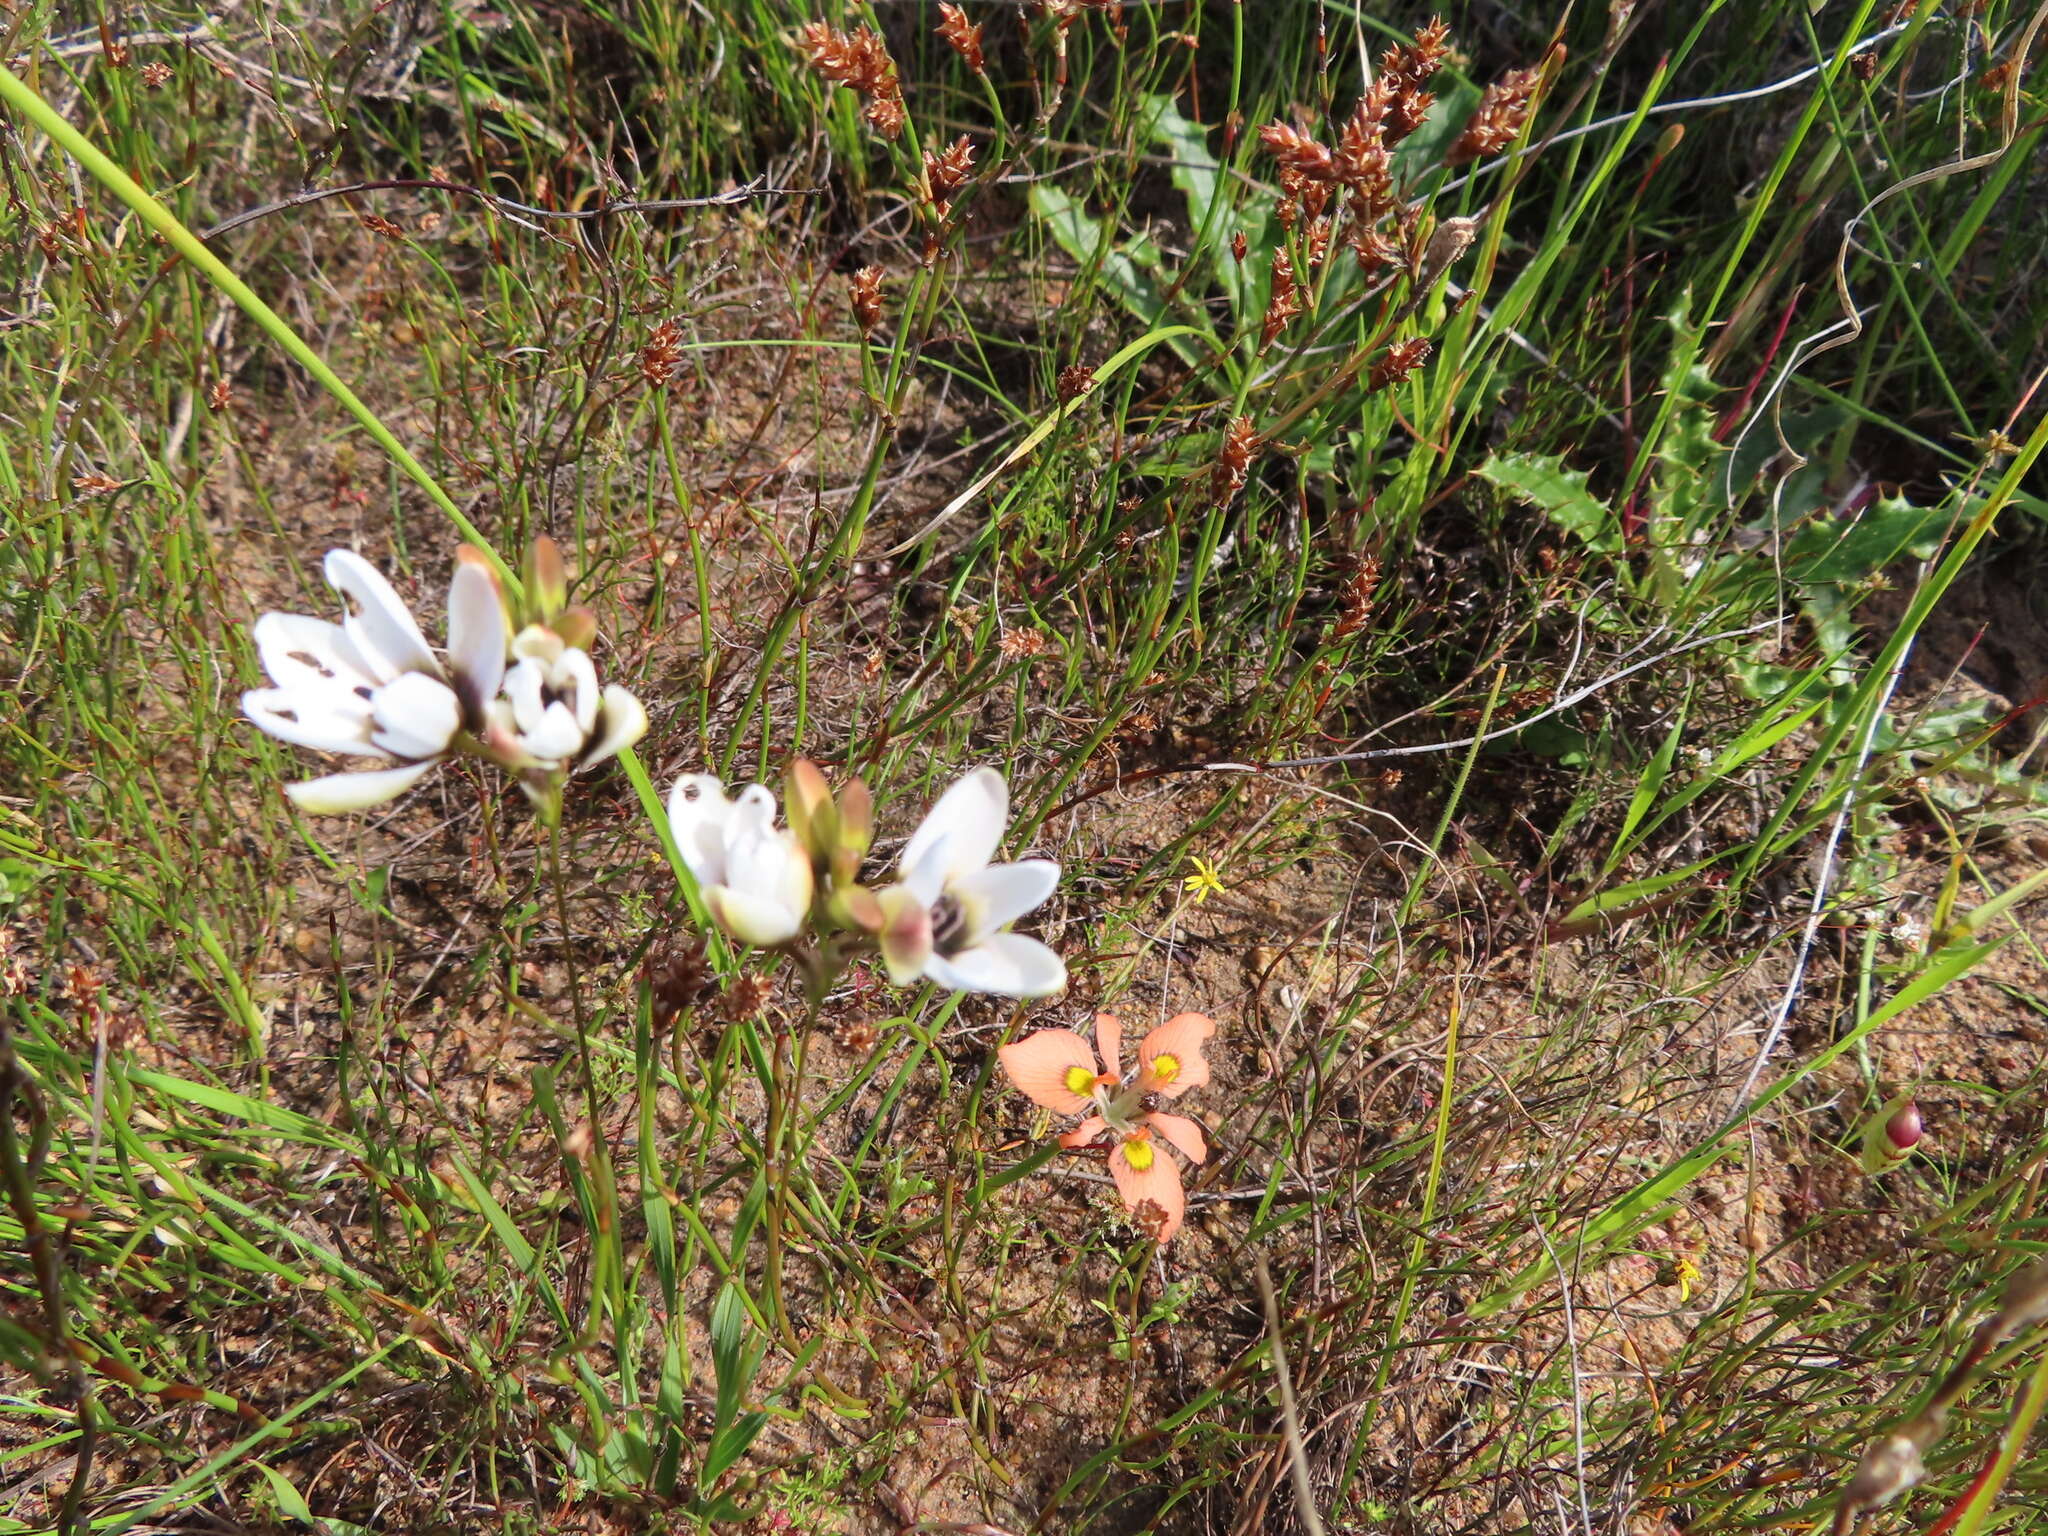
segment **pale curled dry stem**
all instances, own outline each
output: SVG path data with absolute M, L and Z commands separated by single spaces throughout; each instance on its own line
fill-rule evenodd
M 1308 1457 L 1282 1340 L 1283 1329 L 1276 1294 L 1264 1256 L 1255 1252 L 1254 1261 L 1281 1402 L 1281 1415 L 1299 1517 L 1311 1536 L 1324 1536 L 1325 1528 L 1316 1507 Z

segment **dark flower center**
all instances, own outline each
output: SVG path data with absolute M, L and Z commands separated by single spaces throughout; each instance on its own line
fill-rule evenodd
M 962 903 L 951 894 L 942 894 L 931 908 L 933 945 L 936 953 L 949 958 L 966 946 L 969 935 L 967 917 Z

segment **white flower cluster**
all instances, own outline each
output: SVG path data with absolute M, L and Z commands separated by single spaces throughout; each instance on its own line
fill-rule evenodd
M 529 557 L 525 597 L 533 618 L 515 631 L 513 610 L 494 571 L 473 549 L 460 550 L 449 592 L 447 648 L 438 657 L 388 580 L 363 558 L 343 548 L 329 551 L 323 566 L 328 583 L 354 604 L 341 623 L 279 612 L 265 613 L 252 633 L 273 686 L 244 693 L 242 707 L 252 722 L 274 737 L 315 750 L 394 762 L 396 766 L 336 773 L 286 786 L 292 801 L 310 812 L 344 812 L 385 803 L 412 787 L 446 757 L 467 752 L 509 769 L 548 819 L 557 815 L 566 777 L 603 761 L 636 742 L 648 727 L 647 713 L 632 693 L 617 684 L 600 687 L 588 646 L 595 637 L 595 619 L 587 610 L 565 607 L 566 579 L 553 542 L 542 539 Z
M 267 734 L 313 750 L 376 759 L 387 766 L 340 772 L 285 786 L 290 799 L 309 812 L 344 812 L 385 803 L 412 787 L 446 757 L 470 754 L 513 772 L 548 824 L 558 822 L 566 781 L 637 742 L 649 725 L 646 710 L 623 686 L 601 684 L 589 649 L 597 634 L 594 614 L 567 604 L 567 576 L 552 540 L 540 539 L 528 554 L 518 605 L 510 602 L 494 567 L 475 549 L 460 549 L 449 592 L 447 646 L 437 655 L 385 576 L 357 554 L 337 548 L 323 562 L 327 581 L 351 603 L 340 623 L 272 611 L 252 631 L 271 686 L 243 694 L 244 713 Z M 789 770 L 786 826 L 778 826 L 776 795 L 757 783 L 731 797 L 712 774 L 687 774 L 673 786 L 667 814 L 679 850 L 718 925 L 747 945 L 786 949 L 805 963 L 821 986 L 851 947 L 875 950 L 898 985 L 925 978 L 945 988 L 1027 998 L 1054 995 L 1066 986 L 1065 964 L 1044 943 L 1009 931 L 1010 923 L 1041 905 L 1058 885 L 1059 865 L 1043 859 L 993 863 L 1010 809 L 1006 782 L 994 768 L 977 768 L 949 787 L 898 856 L 896 882 L 872 891 L 859 878 L 873 835 L 872 798 L 856 777 L 834 798 L 819 768 L 801 759 Z
M 891 979 L 902 985 L 923 976 L 944 988 L 1028 998 L 1058 994 L 1067 982 L 1063 961 L 1042 942 L 1007 930 L 1010 923 L 1041 905 L 1058 885 L 1059 865 L 1046 860 L 991 864 L 1008 819 L 1008 791 L 1003 777 L 993 768 L 975 769 L 949 788 L 914 832 L 898 858 L 898 882 L 876 892 L 859 884 L 860 864 L 872 837 L 871 803 L 864 785 L 855 778 L 834 802 L 818 769 L 801 759 L 790 772 L 787 799 L 792 826 L 777 828 L 775 795 L 762 784 L 749 785 L 734 799 L 712 774 L 686 775 L 675 784 L 667 811 L 679 850 L 719 924 L 740 941 L 767 948 L 797 943 L 809 928 L 822 938 L 848 931 L 876 942 Z

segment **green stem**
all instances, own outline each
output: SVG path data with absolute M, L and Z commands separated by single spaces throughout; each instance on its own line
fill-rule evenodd
M 783 1240 L 788 1214 L 793 1128 L 800 1114 L 800 1100 L 807 1062 L 807 1041 L 819 1018 L 827 982 L 822 974 L 808 979 L 809 1003 L 804 1019 L 789 1045 L 791 1064 L 784 1072 L 784 1040 L 778 1039 L 773 1046 L 769 1101 L 769 1118 L 765 1147 L 770 1194 L 770 1214 L 766 1230 L 766 1287 L 769 1310 L 785 1345 L 794 1352 L 801 1346 L 789 1322 L 783 1296 Z
M 68 122 L 37 91 L 4 67 L 0 67 L 0 100 L 23 115 L 80 164 L 228 297 L 356 418 L 360 424 L 468 539 L 486 555 L 515 601 L 523 594 L 517 577 L 434 478 L 311 347 L 179 219 Z
M 575 955 L 561 851 L 562 836 L 558 820 L 549 829 L 549 865 L 575 1032 L 597 1206 L 593 1246 L 592 1305 L 585 1332 L 594 1338 L 601 1309 L 598 1298 L 616 1286 L 619 1293 L 611 1298 L 614 1319 L 623 1320 L 623 1260 L 617 1249 L 621 1240 L 616 1182 L 596 1078 L 588 1021 L 581 995 L 580 972 Z

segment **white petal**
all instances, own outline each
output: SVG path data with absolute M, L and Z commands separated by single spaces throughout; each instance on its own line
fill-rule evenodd
M 905 862 L 900 866 L 901 883 L 916 896 L 917 900 L 928 907 L 936 903 L 946 887 L 952 839 L 941 837 L 929 843 L 915 863 Z
M 573 758 L 581 751 L 585 737 L 575 718 L 566 705 L 558 700 L 548 705 L 538 725 L 524 735 L 523 746 L 536 757 L 557 762 Z
M 595 728 L 600 696 L 594 664 L 588 654 L 580 649 L 572 648 L 564 652 L 555 669 L 555 678 L 558 694 L 567 690 L 579 730 L 586 739 Z
M 560 660 L 565 650 L 563 640 L 551 630 L 542 625 L 530 624 L 519 632 L 512 642 L 512 654 L 517 658 L 536 660 L 551 668 Z
M 360 556 L 344 548 L 329 551 L 323 567 L 330 585 L 355 600 L 360 609 L 343 625 L 366 663 L 386 681 L 405 671 L 420 671 L 439 677 L 440 668 L 408 609 L 384 576 Z
M 813 875 L 810 859 L 789 831 L 747 827 L 727 834 L 727 884 L 735 890 L 800 913 L 809 910 L 813 892 Z
M 702 886 L 721 884 L 726 879 L 725 826 L 734 808 L 717 776 L 706 773 L 684 775 L 677 780 L 668 798 L 667 809 L 671 830 L 687 867 Z
M 523 733 L 537 729 L 545 712 L 543 696 L 545 678 L 542 666 L 533 660 L 522 660 L 510 668 L 504 679 L 504 692 L 512 708 L 513 718 L 518 730 Z
M 947 881 L 986 866 L 995 853 L 1008 818 L 1008 792 L 1003 776 L 993 768 L 984 767 L 972 771 L 951 786 L 929 812 L 903 850 L 898 867 L 906 874 L 923 860 L 942 841 L 946 849 L 943 873 Z
M 733 936 L 758 947 L 770 947 L 784 943 L 796 936 L 801 926 L 801 916 L 772 899 L 737 890 L 728 886 L 712 886 L 706 890 L 705 897 L 715 919 Z
M 1055 891 L 1060 873 L 1060 865 L 1042 859 L 992 866 L 958 878 L 947 888 L 964 906 L 970 933 L 978 938 L 1004 926 L 1041 905 Z
M 452 690 L 445 684 L 421 673 L 407 673 L 377 691 L 372 702 L 376 729 L 371 738 L 377 746 L 401 758 L 413 761 L 443 754 L 462 723 L 461 704 Z
M 620 685 L 613 684 L 604 687 L 601 719 L 602 733 L 578 766 L 579 771 L 593 767 L 636 743 L 646 732 L 649 722 L 646 710 L 632 693 Z
M 317 814 L 348 812 L 381 804 L 395 798 L 411 787 L 436 765 L 436 759 L 394 768 L 332 775 L 285 785 L 286 793 L 302 810 Z
M 374 685 L 377 681 L 339 624 L 305 616 L 270 611 L 257 620 L 251 632 L 266 672 L 279 687 L 322 686 L 343 690 Z
M 371 744 L 369 704 L 359 701 L 360 712 L 343 712 L 324 707 L 327 699 L 309 699 L 307 694 L 284 689 L 250 690 L 241 697 L 244 714 L 264 732 L 290 743 L 315 750 L 374 757 L 390 755 Z
M 734 810 L 731 825 L 736 831 L 732 835 L 764 836 L 773 826 L 777 812 L 776 800 L 772 792 L 760 783 L 751 783 L 743 788 L 734 800 Z
M 448 597 L 448 645 L 450 669 L 471 719 L 479 718 L 483 706 L 497 694 L 505 674 L 509 629 L 500 591 L 487 568 L 467 560 L 458 560 Z
M 991 993 L 1022 998 L 1054 995 L 1066 986 L 1066 969 L 1057 955 L 1034 939 L 1008 932 L 995 934 L 976 946 L 947 957 L 934 954 L 926 964 L 926 975 L 949 990 Z

